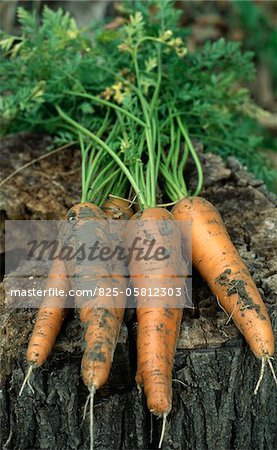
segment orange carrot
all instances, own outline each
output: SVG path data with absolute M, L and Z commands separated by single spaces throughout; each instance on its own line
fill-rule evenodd
M 130 219 L 133 215 L 133 210 L 130 206 L 130 203 L 124 199 L 119 197 L 111 197 L 107 200 L 106 200 L 102 208 L 106 215 L 108 217 L 112 219 L 119 219 L 126 220 Z
M 110 372 L 113 356 L 124 314 L 125 300 L 126 278 L 109 279 L 109 286 L 119 293 L 114 298 L 113 306 L 109 308 L 94 308 L 92 303 L 92 307 L 81 308 L 80 315 L 81 321 L 87 324 L 87 328 L 85 337 L 86 347 L 82 361 L 82 375 L 84 382 L 89 389 L 97 389 L 103 385 L 107 380 Z M 128 203 L 122 199 L 115 198 L 106 201 L 102 208 L 106 215 L 113 220 L 120 219 L 125 219 L 131 217 L 132 213 Z M 118 273 L 123 273 L 119 266 L 111 268 Z
M 33 368 L 41 366 L 47 359 L 52 349 L 63 322 L 65 314 L 65 310 L 64 308 L 66 296 L 69 288 L 69 283 L 64 263 L 62 260 L 57 259 L 53 263 L 50 270 L 45 288 L 46 289 L 56 289 L 64 292 L 64 296 L 59 297 L 47 296 L 39 309 L 33 332 L 28 345 L 26 357 L 29 368 L 21 388 L 19 396 L 22 392 L 27 381 L 31 389 L 32 389 L 29 383 L 29 378 L 33 369 Z
M 274 354 L 274 338 L 270 318 L 256 286 L 246 266 L 232 243 L 219 213 L 208 201 L 200 197 L 184 198 L 171 209 L 175 219 L 182 221 L 192 220 L 192 262 L 209 286 L 221 305 L 234 322 L 245 338 L 256 357 L 269 359 Z M 179 222 L 182 228 L 182 222 Z
M 80 308 L 80 315 L 81 321 L 87 324 L 85 339 L 86 343 L 86 348 L 82 362 L 82 374 L 85 384 L 90 388 L 97 389 L 107 381 L 118 336 L 124 313 L 125 297 L 120 293 L 125 291 L 126 279 L 112 280 L 106 263 L 102 263 L 102 271 L 99 270 L 99 261 L 93 261 L 82 273 L 82 265 L 75 261 L 63 261 L 57 260 L 53 263 L 46 288 L 56 288 L 67 293 L 69 288 L 68 272 L 71 276 L 71 287 L 76 289 L 90 271 L 94 279 L 98 272 L 101 286 L 105 291 L 109 287 L 111 292 L 115 286 L 118 290 L 119 294 L 115 300 L 117 308 L 102 308 L 94 307 L 95 299 L 83 302 Z M 47 297 L 39 310 L 32 336 L 27 349 L 27 361 L 30 368 L 22 386 L 20 394 L 29 378 L 33 367 L 38 367 L 44 363 L 51 351 L 62 324 L 64 315 L 64 297 Z M 74 232 L 86 224 L 86 220 L 105 220 L 106 216 L 125 219 L 131 217 L 132 213 L 128 203 L 121 199 L 114 199 L 106 202 L 104 206 L 106 215 L 96 206 L 90 203 L 84 203 L 76 205 L 68 211 L 69 229 L 65 233 L 66 243 L 79 244 L 77 231 L 77 242 L 74 242 Z M 99 231 L 98 235 L 102 235 L 102 239 L 106 240 L 104 233 Z M 74 231 L 72 234 L 72 222 Z M 92 238 L 88 236 L 89 242 Z
M 94 306 L 98 299 L 89 299 L 80 305 L 80 298 L 78 299 L 80 310 L 80 320 L 87 325 L 85 337 L 86 346 L 82 361 L 82 377 L 87 387 L 91 390 L 96 390 L 104 384 L 108 378 L 117 341 L 124 313 L 125 298 L 119 293 L 117 297 L 106 298 L 110 302 L 111 308 Z M 113 218 L 124 218 L 128 217 L 132 214 L 128 208 L 128 203 L 120 199 L 113 199 L 106 202 L 103 207 L 105 214 L 96 206 L 90 203 L 82 203 L 74 206 L 68 213 L 68 217 L 71 221 L 74 220 L 74 229 L 78 228 L 81 236 L 81 229 L 86 226 L 86 221 L 97 220 L 105 221 L 106 216 Z M 98 260 L 91 261 L 82 273 L 83 265 L 75 261 L 69 262 L 72 284 L 76 289 L 78 285 L 82 286 L 82 280 L 90 273 L 94 279 L 99 274 L 97 280 L 98 288 L 102 288 L 106 292 L 112 293 L 114 287 L 118 287 L 118 280 L 112 280 L 111 272 L 113 268 L 111 268 L 109 262 L 102 262 Z M 99 230 L 97 236 L 88 236 L 87 238 L 92 245 L 94 239 L 101 239 L 103 243 L 107 246 L 111 245 L 106 233 L 108 229 L 105 223 Z M 118 291 L 125 291 L 118 288 Z
M 173 217 L 170 212 L 162 208 L 150 208 L 134 215 L 133 219 L 140 221 L 135 237 L 140 237 L 142 242 L 146 239 L 154 239 L 157 246 L 164 247 L 171 257 L 162 261 L 154 260 L 142 260 L 138 261 L 133 258 L 130 265 L 130 274 L 133 286 L 138 289 L 139 294 L 137 298 L 138 303 L 137 310 L 138 327 L 137 332 L 137 343 L 138 359 L 136 380 L 139 387 L 143 385 L 148 407 L 152 413 L 165 419 L 171 409 L 172 395 L 172 372 L 176 345 L 182 317 L 182 308 L 170 307 L 171 300 L 169 296 L 162 297 L 161 288 L 166 289 L 184 286 L 184 281 L 175 277 L 177 266 L 184 275 L 186 271 L 185 265 L 182 269 L 181 242 L 180 232 L 176 226 L 174 234 L 172 231 Z M 159 296 L 154 298 L 142 295 L 141 289 L 150 289 L 158 288 Z M 157 305 L 164 301 L 163 306 L 154 307 L 153 299 Z M 169 307 L 164 306 L 167 302 Z
M 109 375 L 116 346 L 124 314 L 126 278 L 113 278 L 112 270 L 119 274 L 123 274 L 122 268 L 118 265 L 108 263 L 97 260 L 89 264 L 89 270 L 95 278 L 98 269 L 99 276 L 97 280 L 98 286 L 104 289 L 104 293 L 109 291 L 112 295 L 109 299 L 110 307 L 99 307 L 95 306 L 95 299 L 90 299 L 80 306 L 80 319 L 87 326 L 85 337 L 86 346 L 82 361 L 82 366 L 81 371 L 83 380 L 90 392 L 88 399 L 90 402 L 90 448 L 93 448 L 93 402 L 95 391 L 106 383 Z M 87 203 L 83 203 L 75 206 L 69 213 L 69 218 L 73 218 L 79 228 L 84 227 L 86 220 L 105 220 L 106 216 L 113 220 L 129 218 L 132 214 L 131 210 L 128 206 L 128 202 L 118 198 L 106 201 L 103 207 L 105 214 L 95 205 Z M 106 246 L 112 245 L 105 233 L 107 229 L 101 226 L 98 235 Z M 73 268 L 73 274 L 82 278 L 82 267 L 78 269 L 76 264 Z M 119 295 L 113 296 L 113 288 Z M 95 237 L 95 236 L 91 237 L 91 245 Z M 86 412 L 87 400 L 85 408 L 84 417 Z M 99 273 L 99 265 L 102 269 Z
M 87 328 L 85 336 L 85 352 L 82 364 L 82 373 L 83 381 L 90 390 L 97 390 L 106 380 L 109 372 L 108 368 L 107 359 L 111 359 L 117 332 L 112 332 L 108 339 L 102 340 L 102 330 L 111 326 L 111 322 L 116 321 L 116 319 L 112 313 L 107 312 L 105 319 L 101 324 L 102 311 L 99 307 L 99 301 L 105 301 L 105 296 L 99 296 L 99 289 L 102 288 L 103 292 L 112 291 L 112 281 L 110 277 L 111 269 L 108 262 L 97 259 L 90 261 L 86 259 L 79 261 L 77 257 L 64 261 L 70 278 L 71 287 L 74 292 L 80 291 L 80 295 L 74 299 L 80 311 L 80 318 Z M 105 215 L 98 206 L 87 202 L 74 205 L 67 213 L 68 222 L 68 226 L 64 234 L 64 244 L 68 245 L 77 250 L 82 244 L 89 245 L 93 245 L 97 240 L 101 245 L 110 246 L 108 235 L 108 224 Z M 86 296 L 81 294 L 85 289 L 90 289 L 92 293 Z M 98 329 L 97 334 L 91 327 L 92 322 L 97 324 Z M 93 221 L 101 221 L 103 224 L 97 226 L 93 229 Z M 113 297 L 109 302 L 113 303 Z

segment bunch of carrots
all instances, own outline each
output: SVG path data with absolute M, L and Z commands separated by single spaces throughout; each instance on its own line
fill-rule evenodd
M 171 260 L 158 261 L 132 260 L 129 267 L 131 286 L 138 288 L 137 307 L 137 385 L 144 390 L 150 412 L 164 420 L 159 447 L 161 449 L 166 421 L 172 405 L 172 373 L 176 346 L 184 308 L 173 305 L 170 298 L 154 298 L 158 306 L 153 306 L 150 300 L 141 294 L 143 288 L 185 287 L 187 268 L 180 251 L 186 244 L 185 223 L 192 222 L 192 262 L 209 286 L 221 306 L 232 319 L 245 338 L 255 356 L 261 360 L 262 370 L 255 392 L 261 382 L 265 364 L 268 363 L 276 380 L 271 360 L 274 352 L 274 337 L 267 310 L 248 270 L 232 243 L 219 213 L 212 205 L 199 195 L 202 189 L 203 175 L 200 161 L 185 122 L 185 117 L 175 105 L 174 98 L 168 103 L 166 120 L 160 101 L 161 89 L 166 89 L 166 75 L 163 71 L 163 60 L 172 51 L 176 58 L 185 58 L 186 48 L 181 39 L 174 38 L 169 30 L 163 30 L 159 36 L 143 36 L 143 16 L 138 12 L 123 29 L 124 39 L 118 50 L 126 54 L 125 63 L 128 68 L 128 82 L 122 73 L 116 75 L 126 101 L 116 102 L 114 87 L 95 95 L 70 91 L 68 95 L 83 96 L 98 108 L 103 118 L 102 125 L 97 132 L 83 126 L 57 106 L 56 110 L 64 128 L 75 134 L 79 142 L 82 156 L 82 201 L 70 209 L 67 218 L 68 223 L 64 237 L 77 245 L 89 223 L 100 220 L 103 224 L 96 234 L 88 236 L 91 244 L 97 239 L 107 246 L 111 245 L 107 230 L 112 228 L 115 220 L 128 220 L 125 241 L 118 235 L 115 240 L 128 247 L 131 241 L 130 231 L 137 222 L 137 235 L 146 246 L 145 236 L 153 236 L 157 245 L 166 245 Z M 97 298 L 76 298 L 81 322 L 85 324 L 85 347 L 81 367 L 82 378 L 89 391 L 92 421 L 93 395 L 108 379 L 127 300 L 123 294 L 110 300 L 109 307 L 96 307 Z M 45 298 L 40 308 L 27 351 L 28 370 L 21 391 L 30 378 L 33 369 L 41 366 L 50 354 L 64 319 L 67 301 L 60 298 Z M 110 262 L 91 261 L 85 268 L 78 260 L 69 261 L 58 260 L 52 265 L 46 287 L 56 287 L 68 291 L 89 276 L 95 281 L 99 273 L 98 286 L 106 289 L 120 286 L 122 293 L 129 282 L 129 278 L 110 275 L 122 273 L 122 267 L 116 267 Z M 152 46 L 154 70 L 151 85 L 146 88 L 142 66 L 144 45 Z M 197 183 L 194 191 L 188 190 L 184 177 L 184 171 L 189 157 L 194 162 L 197 172 Z M 169 203 L 157 204 L 157 192 L 162 186 Z M 161 224 L 170 224 L 170 234 L 165 237 Z M 176 277 L 177 268 L 182 271 L 184 278 Z M 91 448 L 93 448 L 93 429 L 91 425 Z M 133 213 L 133 203 L 138 209 Z M 135 103 L 136 115 L 132 112 Z

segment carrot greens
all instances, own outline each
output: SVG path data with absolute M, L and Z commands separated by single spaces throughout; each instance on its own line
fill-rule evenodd
M 118 13 L 124 18 L 125 25 L 111 30 L 98 23 L 85 28 L 78 28 L 73 18 L 67 13 L 44 8 L 41 21 L 20 7 L 17 11 L 22 33 L 15 37 L 2 32 L 0 38 L 1 60 L 1 89 L 3 93 L 0 103 L 0 126 L 2 135 L 20 131 L 36 131 L 54 134 L 59 145 L 75 140 L 76 132 L 64 128 L 64 119 L 56 112 L 58 108 L 80 125 L 96 135 L 105 117 L 106 112 L 110 109 L 110 121 L 121 121 L 126 130 L 127 139 L 123 139 L 124 156 L 120 146 L 123 130 L 121 124 L 113 140 L 119 144 L 115 151 L 123 159 L 138 159 L 133 168 L 128 165 L 136 184 L 141 180 L 140 201 L 154 204 L 159 163 L 164 164 L 161 154 L 168 151 L 173 116 L 175 131 L 180 127 L 181 139 L 197 167 L 198 177 L 197 194 L 201 188 L 201 172 L 194 149 L 194 140 L 200 140 L 204 145 L 204 150 L 218 153 L 224 157 L 234 155 L 271 186 L 274 175 L 257 149 L 261 144 L 261 135 L 257 135 L 255 118 L 249 116 L 254 107 L 247 86 L 254 73 L 252 52 L 241 52 L 239 43 L 221 40 L 206 43 L 203 47 L 190 52 L 185 45 L 190 30 L 179 26 L 180 13 L 171 0 L 143 2 L 123 2 Z M 149 159 L 145 174 L 140 161 L 145 153 Z M 177 179 L 165 165 L 162 170 L 167 170 L 169 177 Z M 178 161 L 185 167 L 181 154 Z

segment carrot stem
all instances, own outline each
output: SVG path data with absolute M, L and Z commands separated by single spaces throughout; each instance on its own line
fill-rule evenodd
M 141 85 L 140 77 L 140 73 L 138 63 L 137 53 L 139 45 L 145 40 L 141 39 L 137 44 L 132 55 L 136 76 L 138 88 L 137 93 L 142 109 L 145 120 L 146 125 L 145 130 L 145 134 L 147 145 L 149 161 L 148 164 L 150 168 L 148 174 L 146 186 L 146 191 L 147 205 L 144 207 L 155 207 L 156 203 L 156 194 L 155 171 L 155 160 L 153 144 L 153 138 L 151 126 L 150 115 L 148 110 L 149 106 L 142 92 Z
M 178 124 L 187 144 L 190 152 L 195 163 L 198 175 L 198 181 L 196 189 L 193 196 L 197 196 L 201 192 L 203 183 L 203 173 L 201 163 L 196 152 L 188 134 L 188 133 L 181 120 L 180 116 L 177 116 L 177 120 Z
M 141 126 L 146 128 L 146 124 L 127 110 L 113 103 L 90 94 L 71 91 L 66 91 L 67 94 L 87 98 L 98 104 L 110 107 L 111 108 L 129 117 L 135 122 Z
M 140 198 L 142 204 L 145 206 L 146 202 L 142 195 L 138 186 L 130 172 L 125 165 L 118 156 L 104 141 L 99 138 L 93 133 L 86 128 L 81 125 L 71 118 L 58 106 L 56 106 L 58 112 L 63 119 L 75 127 L 75 128 L 83 133 L 89 137 L 95 142 L 103 148 L 116 162 L 125 174 L 132 186 L 134 190 Z
M 180 185 L 181 187 L 182 185 L 182 193 L 183 191 L 186 197 L 187 195 L 187 189 L 186 184 L 184 178 L 184 173 L 183 175 L 185 165 L 186 163 L 189 152 L 187 143 L 185 143 L 183 155 L 180 162 L 178 169 L 178 178 Z
M 162 152 L 161 137 L 159 127 L 157 129 L 157 148 L 156 165 L 156 173 L 155 180 L 157 184 L 157 182 L 159 173 L 159 169 Z M 158 124 L 158 117 L 156 117 L 156 121 Z M 156 114 L 157 116 L 157 113 Z
M 108 185 L 109 191 L 110 189 L 110 182 L 116 178 L 120 173 L 120 169 L 118 167 L 118 169 L 114 171 L 108 176 L 97 186 L 97 183 L 93 188 L 89 188 L 94 191 L 93 192 L 90 198 L 90 202 L 96 203 L 95 202 L 95 201 L 93 202 L 95 193 L 100 193 L 101 195 L 101 190 Z M 102 174 L 104 172 L 103 170 Z
M 151 102 L 150 107 L 150 116 L 152 115 L 157 103 L 160 90 L 161 81 L 162 77 L 162 69 L 161 52 L 161 48 L 160 41 L 158 46 L 157 53 L 157 59 L 158 63 L 157 66 L 158 70 L 158 74 L 156 86 Z
M 166 180 L 167 182 L 166 188 L 175 193 L 174 195 L 175 199 L 174 201 L 183 197 L 182 191 L 180 191 L 179 187 L 175 182 L 173 178 L 170 174 L 166 167 L 162 162 L 160 165 L 160 171 Z

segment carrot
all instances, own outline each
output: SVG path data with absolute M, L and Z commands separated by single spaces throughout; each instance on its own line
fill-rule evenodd
M 27 361 L 29 365 L 29 369 L 21 388 L 20 395 L 27 381 L 28 382 L 33 367 L 38 367 L 44 363 L 51 351 L 62 324 L 64 315 L 64 299 L 60 297 L 47 297 L 44 301 L 42 306 L 39 310 L 38 315 L 27 351 Z M 82 273 L 80 266 L 74 261 L 67 261 L 55 260 L 50 271 L 46 288 L 54 288 L 61 289 L 67 292 L 69 288 L 69 284 L 68 273 L 71 277 L 71 287 L 77 288 L 74 274 L 79 276 L 75 278 L 82 280 L 82 275 L 87 276 Z M 104 213 L 95 205 L 88 203 L 83 203 L 77 205 L 70 209 L 67 216 L 69 223 L 73 220 L 80 227 L 88 219 L 105 219 Z M 91 311 L 98 314 L 98 309 L 92 309 L 89 305 L 89 300 L 81 307 L 81 320 L 86 323 L 90 318 Z M 88 386 L 94 385 L 98 387 L 104 383 L 107 375 L 102 375 L 96 380 L 90 381 L 90 377 L 84 369 L 83 373 L 85 381 Z M 73 234 L 71 226 L 65 232 L 65 239 L 69 242 Z M 93 274 L 99 265 L 99 261 L 89 266 Z
M 28 345 L 26 356 L 28 366 L 28 370 L 19 393 L 21 395 L 25 385 L 27 383 L 32 391 L 33 391 L 29 383 L 30 376 L 33 369 L 41 366 L 47 359 L 52 349 L 63 322 L 65 314 L 64 303 L 65 305 L 65 297 L 69 287 L 69 283 L 64 263 L 62 260 L 57 259 L 53 263 L 50 270 L 45 288 L 46 289 L 56 289 L 64 291 L 64 296 L 59 297 L 47 296 L 44 300 L 38 312 L 37 317 L 32 335 Z
M 154 306 L 153 300 L 159 305 L 161 301 L 170 304 L 171 300 L 169 296 L 164 297 L 160 296 L 151 299 L 138 294 L 137 318 L 138 322 L 137 333 L 137 348 L 138 356 L 136 380 L 138 387 L 143 386 L 147 401 L 148 408 L 152 413 L 165 419 L 171 409 L 172 397 L 172 372 L 176 345 L 182 317 L 182 308 Z M 162 208 L 148 208 L 132 217 L 140 221 L 136 237 L 140 237 L 142 243 L 146 236 L 155 240 L 157 246 L 164 246 L 171 258 L 163 261 L 143 260 L 137 261 L 133 257 L 130 266 L 130 274 L 133 285 L 141 294 L 141 289 L 157 288 L 158 290 L 183 286 L 185 282 L 175 277 L 177 266 L 185 274 L 185 265 L 182 269 L 181 242 L 180 232 L 176 226 L 176 233 L 172 233 L 173 217 L 170 212 Z
M 42 365 L 48 357 L 53 347 L 62 325 L 65 313 L 64 305 L 65 297 L 49 297 L 49 296 L 44 299 L 43 303 L 39 309 L 35 325 L 27 350 L 26 357 L 28 365 L 28 370 L 20 390 L 19 395 L 21 395 L 27 382 L 32 391 L 33 391 L 29 381 L 33 369 Z M 59 260 L 55 260 L 52 265 L 51 269 L 48 276 L 48 280 L 46 285 L 46 289 L 54 288 L 61 290 L 67 293 L 69 289 L 68 268 L 69 263 L 67 261 Z M 68 220 L 70 221 L 75 218 L 75 208 L 79 211 L 78 206 L 70 209 L 68 213 Z M 88 203 L 90 209 L 91 211 L 92 204 Z M 85 207 L 82 212 L 87 210 Z M 103 213 L 99 210 L 102 215 L 104 217 Z M 97 206 L 95 209 L 99 209 Z
M 126 279 L 122 278 L 118 279 L 113 279 L 111 273 L 111 269 L 122 275 L 121 267 L 117 266 L 110 267 L 110 263 L 97 260 L 91 262 L 89 266 L 89 271 L 94 277 L 99 269 L 99 265 L 102 266 L 102 270 L 97 281 L 99 286 L 107 292 L 113 292 L 113 288 L 117 289 L 118 295 L 110 300 L 111 307 L 99 307 L 95 306 L 95 299 L 90 299 L 80 306 L 80 320 L 86 325 L 85 342 L 85 351 L 83 355 L 81 367 L 81 372 L 84 383 L 88 388 L 90 392 L 88 399 L 90 402 L 90 448 L 93 449 L 93 402 L 95 391 L 105 384 L 109 375 L 116 346 L 124 314 Z M 78 228 L 82 229 L 86 224 L 86 220 L 105 220 L 106 216 L 113 220 L 129 218 L 132 214 L 127 202 L 122 199 L 116 198 L 105 202 L 102 208 L 105 214 L 95 205 L 88 203 L 82 203 L 73 207 L 68 213 L 68 217 L 75 221 Z M 83 278 L 87 272 L 87 267 L 83 275 L 81 267 L 73 261 L 73 276 L 72 280 L 74 286 L 74 279 Z M 105 236 L 106 227 L 101 227 L 98 233 L 106 245 L 111 245 L 107 236 Z M 85 416 L 87 403 L 86 401 L 84 416 Z M 94 235 L 91 240 L 91 244 L 95 237 Z
M 99 329 L 97 335 L 91 333 L 91 327 L 87 326 L 93 321 L 99 323 L 101 311 L 99 304 L 105 297 L 99 296 L 99 288 L 102 288 L 105 293 L 109 288 L 112 292 L 112 282 L 110 276 L 111 270 L 108 262 L 101 261 L 97 259 L 90 261 L 86 259 L 82 261 L 78 261 L 77 257 L 66 260 L 65 263 L 70 279 L 71 287 L 74 292 L 81 291 L 87 289 L 96 290 L 89 296 L 80 295 L 74 299 L 78 308 L 79 308 L 81 321 L 86 324 L 87 328 L 85 339 L 86 346 L 85 350 L 86 360 L 90 364 L 83 364 L 82 371 L 82 376 L 85 383 L 89 389 L 98 389 L 106 380 L 108 372 L 106 363 L 104 371 L 103 367 L 113 347 L 116 333 L 113 333 L 109 340 L 99 342 L 102 333 L 101 328 L 105 328 L 109 320 L 115 320 L 115 318 L 108 315 L 104 324 L 98 325 Z M 108 226 L 105 215 L 98 206 L 87 202 L 74 205 L 67 213 L 68 223 L 68 227 L 64 234 L 64 244 L 69 245 L 75 249 L 79 248 L 81 244 L 87 244 L 91 245 L 98 240 L 103 245 L 110 245 L 108 237 Z M 104 223 L 94 229 L 91 236 L 91 223 L 96 220 Z M 96 343 L 94 349 L 90 339 L 94 339 Z M 97 370 L 97 366 L 103 369 Z
M 103 385 L 107 380 L 110 372 L 113 356 L 124 314 L 125 298 L 126 279 L 122 278 L 109 280 L 110 287 L 118 289 L 118 294 L 114 300 L 114 306 L 110 308 L 99 308 L 89 307 L 81 308 L 80 315 L 81 321 L 87 324 L 87 328 L 85 337 L 86 343 L 86 347 L 82 361 L 82 377 L 86 386 L 90 389 L 97 389 Z M 131 217 L 132 211 L 128 207 L 128 203 L 122 199 L 115 199 L 105 201 L 102 208 L 106 215 L 114 220 L 119 219 L 125 219 Z M 117 269 L 117 273 L 122 273 L 121 267 L 113 268 L 113 270 Z
M 114 312 L 99 307 L 99 303 L 104 297 L 99 297 L 99 288 L 103 289 L 104 293 L 108 291 L 112 292 L 112 281 L 110 277 L 111 268 L 109 263 L 96 259 L 89 261 L 79 261 L 76 257 L 66 261 L 66 266 L 70 279 L 71 287 L 77 294 L 77 289 L 91 289 L 95 291 L 88 299 L 83 296 L 74 298 L 79 309 L 80 319 L 87 328 L 85 335 L 85 350 L 82 361 L 82 367 L 81 372 L 84 383 L 89 388 L 89 395 L 85 405 L 84 416 L 85 418 L 86 408 L 90 399 L 90 449 L 93 449 L 93 407 L 94 395 L 97 389 L 105 383 L 108 377 L 113 354 L 117 338 L 117 331 L 114 326 L 117 322 Z M 83 202 L 74 206 L 69 210 L 67 215 L 68 225 L 64 235 L 64 242 L 77 250 L 80 244 L 87 244 L 91 245 L 99 241 L 106 246 L 110 246 L 108 235 L 108 226 L 105 215 L 98 206 L 88 202 Z M 91 231 L 91 221 L 101 220 L 104 224 Z M 114 301 L 113 297 L 110 298 L 111 305 Z M 104 309 L 106 313 L 104 316 Z M 106 331 L 109 330 L 110 334 Z
M 112 308 L 102 308 L 95 306 L 95 299 L 84 300 L 76 299 L 79 304 L 81 321 L 86 324 L 87 328 L 85 336 L 86 347 L 82 361 L 82 379 L 90 391 L 91 407 L 91 425 L 92 419 L 93 397 L 96 390 L 104 384 L 108 378 L 117 341 L 124 314 L 126 279 L 122 278 L 112 280 L 108 262 L 91 261 L 89 266 L 84 266 L 74 258 L 64 261 L 56 260 L 53 264 L 49 274 L 47 288 L 54 288 L 61 289 L 67 292 L 69 288 L 68 273 L 72 288 L 85 287 L 81 284 L 88 276 L 88 271 L 95 279 L 99 273 L 100 286 L 105 290 L 109 288 L 117 288 L 118 296 L 111 301 Z M 76 248 L 82 241 L 87 239 L 90 244 L 99 237 L 104 243 L 109 244 L 105 226 L 101 227 L 93 237 L 87 235 L 85 227 L 89 220 L 105 220 L 106 216 L 115 219 L 126 219 L 132 217 L 132 212 L 127 201 L 117 198 L 106 201 L 103 207 L 105 214 L 97 206 L 87 202 L 75 205 L 67 213 L 68 225 L 64 232 L 64 243 L 72 245 Z M 50 353 L 62 324 L 64 313 L 64 298 L 47 297 L 40 309 L 27 351 L 27 359 L 29 368 L 21 389 L 20 395 L 31 374 L 33 367 L 39 367 L 46 360 Z M 112 267 L 117 273 L 122 274 L 121 267 Z M 93 444 L 93 435 L 91 426 L 91 449 Z
M 221 305 L 244 336 L 255 356 L 263 360 L 262 369 L 266 360 L 269 364 L 272 371 L 273 371 L 270 359 L 274 352 L 274 337 L 269 315 L 256 286 L 245 264 L 232 243 L 219 213 L 208 201 L 199 197 L 192 197 L 181 200 L 173 207 L 172 211 L 174 218 L 180 221 L 192 220 L 192 262 L 209 286 Z M 182 230 L 182 221 L 180 225 Z
M 130 204 L 125 199 L 117 197 L 111 197 L 107 200 L 106 200 L 102 208 L 106 215 L 108 217 L 112 219 L 119 219 L 126 220 L 130 219 L 133 215 L 133 210 L 134 209 L 130 208 Z

